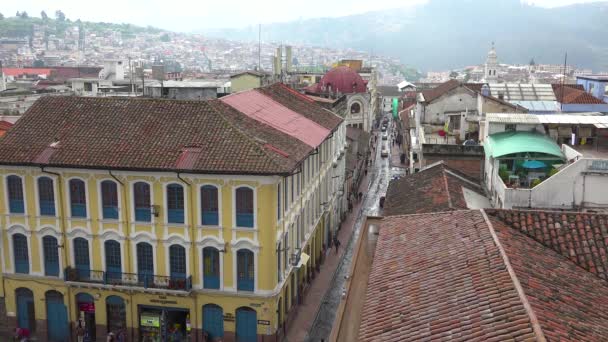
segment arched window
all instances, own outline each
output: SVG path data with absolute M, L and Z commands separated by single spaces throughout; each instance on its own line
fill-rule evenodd
M 82 180 L 76 179 L 71 179 L 69 182 L 71 211 L 72 217 L 87 217 L 86 203 L 86 199 L 85 184 Z
M 237 290 L 242 291 L 254 291 L 255 268 L 254 267 L 254 255 L 252 251 L 245 249 L 240 249 L 237 253 Z
M 201 219 L 202 225 L 211 225 L 216 226 L 219 224 L 218 203 L 218 189 L 214 186 L 206 185 L 201 188 L 201 209 L 202 217 Z
M 186 257 L 185 248 L 180 245 L 171 245 L 169 249 L 170 265 L 170 275 L 172 279 L 186 279 Z
M 211 289 L 219 289 L 220 285 L 220 275 L 219 256 L 219 252 L 216 248 L 212 247 L 205 247 L 203 250 L 203 284 L 204 288 Z
M 361 105 L 357 102 L 356 102 L 351 105 L 351 114 L 357 114 L 361 112 Z
M 149 285 L 153 285 L 154 263 L 153 262 L 153 248 L 149 243 L 141 242 L 137 244 L 137 257 L 138 273 L 139 283 L 146 287 Z
M 136 182 L 133 186 L 134 199 L 135 217 L 136 222 L 151 222 L 151 212 L 150 187 L 148 183 L 142 182 Z
M 248 307 L 241 307 L 236 310 L 236 340 L 240 342 L 255 342 L 258 340 L 257 335 L 257 315 L 256 311 Z
M 126 328 L 126 312 L 125 303 L 124 299 L 118 296 L 107 296 L 106 301 L 107 325 L 108 331 L 114 331 L 112 332 L 120 331 Z
M 23 189 L 22 184 L 22 179 L 18 176 L 12 175 L 7 177 L 7 187 L 9 206 L 9 212 L 12 213 L 20 214 L 24 213 L 25 208 L 24 203 Z
M 111 281 L 120 280 L 122 277 L 122 273 L 121 250 L 120 243 L 113 240 L 109 240 L 104 243 L 105 258 L 106 266 L 106 278 Z
M 236 190 L 236 227 L 254 227 L 254 197 L 253 190 L 249 188 L 245 187 L 241 187 Z
M 84 280 L 90 279 L 90 267 L 89 248 L 88 241 L 83 238 L 77 238 L 73 240 L 74 248 L 74 258 L 76 270 L 77 270 L 79 279 Z
M 210 341 L 216 340 L 222 338 L 224 335 L 223 312 L 222 308 L 220 306 L 213 304 L 208 304 L 203 306 L 203 329 L 209 336 Z
M 43 251 L 45 270 L 45 276 L 59 276 L 59 265 L 58 244 L 57 240 L 54 236 L 43 236 Z
M 38 180 L 39 206 L 40 210 L 40 215 L 49 216 L 55 216 L 55 203 L 53 181 L 50 177 L 39 177 Z
M 118 200 L 117 185 L 114 181 L 106 180 L 101 183 L 102 209 L 103 219 L 118 219 Z
M 18 288 L 15 292 L 17 312 L 17 326 L 20 328 L 25 328 L 34 333 L 36 327 L 35 320 L 34 301 L 33 294 L 31 290 L 26 288 Z
M 15 268 L 15 273 L 29 274 L 29 261 L 28 244 L 26 236 L 22 234 L 14 234 L 12 238 L 13 242 L 13 249 Z
M 182 186 L 178 184 L 171 184 L 167 186 L 167 197 L 168 219 L 168 223 L 184 223 L 184 191 Z

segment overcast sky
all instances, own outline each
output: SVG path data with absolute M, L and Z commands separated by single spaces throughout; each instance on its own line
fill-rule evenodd
M 283 0 L 161 0 L 105 0 L 96 2 L 79 0 L 4 0 L 0 10 L 5 16 L 13 16 L 18 11 L 27 11 L 30 16 L 39 16 L 42 9 L 52 17 L 57 9 L 61 9 L 68 18 L 85 20 L 135 24 L 144 26 L 149 25 L 171 30 L 188 32 L 210 28 L 240 27 L 256 24 L 295 20 L 301 18 L 309 18 L 335 16 L 342 16 L 376 10 L 395 8 L 423 2 L 426 0 L 308 0 L 303 1 Z M 590 2 L 595 0 L 524 0 L 528 3 L 534 3 L 540 6 L 551 7 L 575 3 Z

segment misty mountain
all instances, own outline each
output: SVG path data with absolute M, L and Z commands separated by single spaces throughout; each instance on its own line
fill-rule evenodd
M 341 48 L 352 48 L 400 58 L 403 63 L 425 70 L 444 70 L 483 63 L 493 40 L 496 45 L 500 63 L 525 64 L 534 58 L 537 63 L 563 64 L 564 54 L 568 52 L 568 63 L 580 67 L 591 68 L 595 71 L 608 70 L 608 2 L 580 4 L 550 9 L 523 4 L 518 0 L 431 0 L 426 4 L 391 10 L 380 11 L 341 17 L 311 19 L 264 25 L 262 39 L 267 41 Z M 241 29 L 225 29 L 205 32 L 210 36 L 243 41 L 258 41 L 258 26 Z

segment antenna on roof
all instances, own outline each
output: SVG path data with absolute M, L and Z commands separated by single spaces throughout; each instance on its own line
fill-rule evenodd
M 561 88 L 560 110 L 560 111 L 564 111 L 563 110 L 564 90 L 566 74 L 567 62 L 567 51 L 565 54 L 564 68 L 562 77 Z

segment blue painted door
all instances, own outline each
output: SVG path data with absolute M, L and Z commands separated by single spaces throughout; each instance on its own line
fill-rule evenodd
M 236 314 L 236 336 L 237 342 L 257 342 L 257 320 L 256 313 L 254 310 L 247 308 L 238 308 Z
M 220 338 L 224 336 L 223 316 L 223 312 L 222 308 L 216 305 L 211 304 L 203 306 L 203 330 L 208 334 L 210 339 Z
M 22 328 L 26 328 L 32 330 L 30 318 L 34 318 L 30 315 L 34 313 L 33 307 L 34 303 L 32 293 L 28 290 L 23 289 L 19 289 L 17 292 L 17 321 L 18 327 Z
M 67 320 L 67 309 L 63 302 L 63 297 L 59 294 L 55 295 L 47 295 L 46 302 L 47 300 L 47 313 L 48 335 L 49 342 L 63 342 L 68 341 L 68 334 L 69 330 Z
M 90 279 L 90 267 L 89 250 L 88 241 L 83 238 L 76 238 L 74 241 L 74 252 L 76 269 L 78 270 L 79 280 L 85 280 Z
M 245 249 L 242 249 L 237 252 L 237 290 L 242 291 L 254 291 L 254 281 L 255 277 L 254 272 L 254 257 L 253 252 Z
M 113 281 L 120 280 L 122 276 L 121 272 L 122 272 L 120 244 L 116 241 L 110 240 L 104 243 L 106 263 L 106 280 Z
M 219 253 L 217 249 L 212 247 L 207 247 L 203 249 L 203 269 L 204 277 L 203 282 L 204 284 L 204 288 L 213 289 L 219 289 L 220 282 L 219 279 Z

